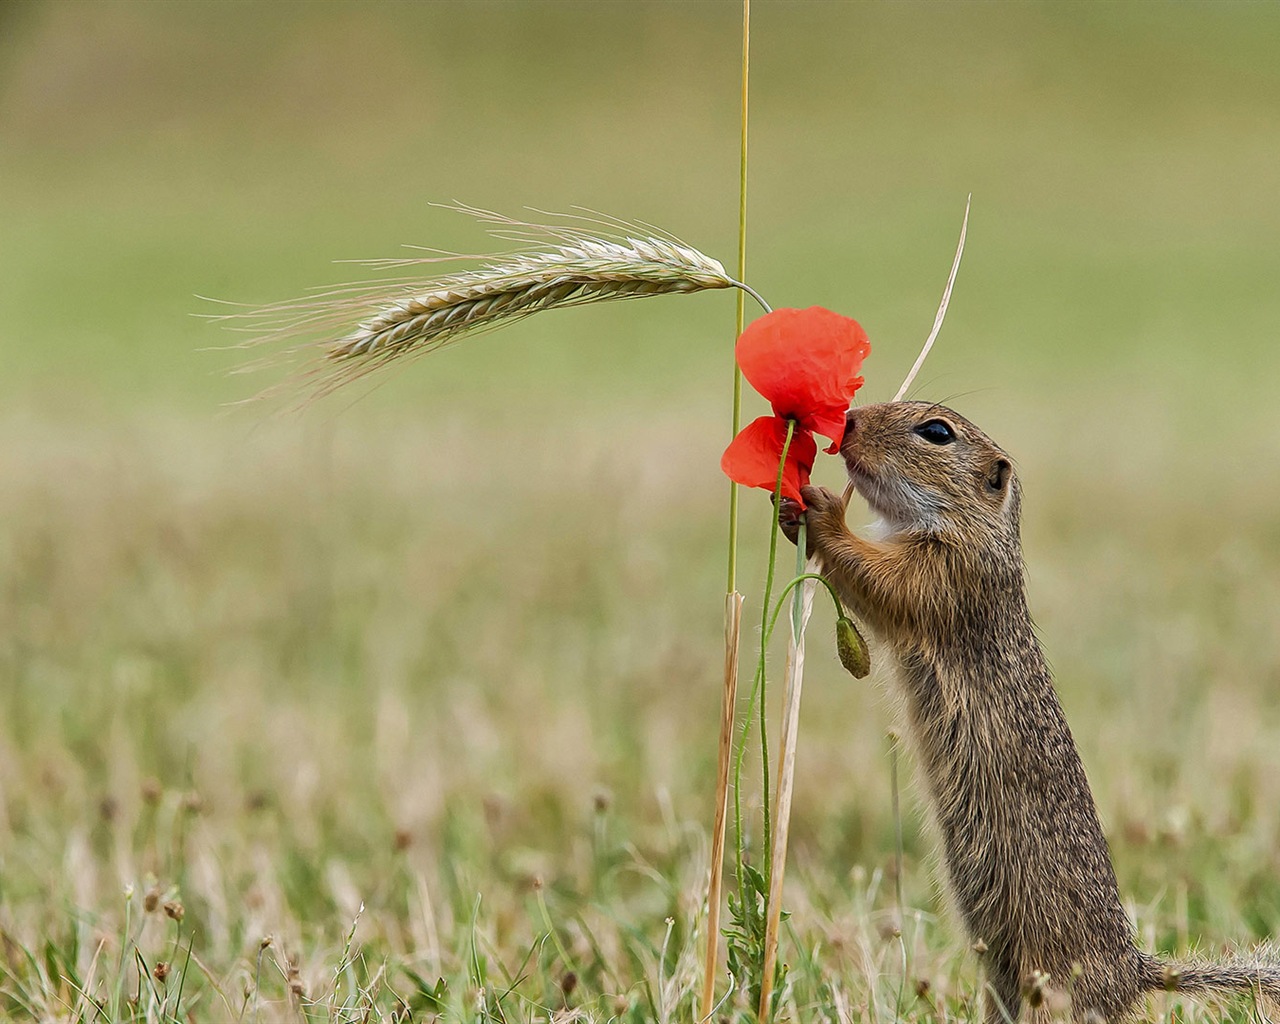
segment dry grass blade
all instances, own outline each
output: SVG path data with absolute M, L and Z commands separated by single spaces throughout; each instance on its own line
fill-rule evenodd
M 929 354 L 943 325 L 964 250 L 967 234 L 967 228 L 972 198 L 971 193 L 967 199 L 962 225 L 954 258 L 932 328 L 924 343 L 920 352 L 893 399 L 895 402 L 903 399 Z M 843 500 L 847 506 L 853 495 L 853 483 L 848 483 L 843 491 Z
M 926 359 L 942 327 L 949 304 L 965 245 L 972 194 L 967 199 L 962 226 L 954 259 L 939 307 L 936 314 L 934 324 L 915 362 L 894 397 L 893 401 L 899 401 L 903 399 Z
M 744 596 L 736 591 L 725 595 L 725 642 L 721 718 L 718 750 L 715 813 L 711 844 L 710 874 L 707 903 L 707 929 L 704 965 L 702 1000 L 698 1021 L 705 1022 L 711 1019 L 715 1007 L 714 994 L 720 934 L 721 891 L 727 830 L 728 801 L 737 701 L 741 622 Z
M 243 369 L 255 369 L 305 356 L 291 380 L 257 397 L 276 395 L 284 388 L 319 398 L 394 361 L 431 352 L 465 335 L 491 330 L 542 311 L 604 301 L 739 287 L 719 262 L 675 238 L 638 231 L 622 234 L 570 226 L 529 224 L 468 207 L 455 208 L 497 226 L 496 236 L 525 243 L 527 248 L 491 258 L 480 267 L 446 274 L 427 280 L 394 279 L 341 287 L 314 296 L 212 318 L 255 336 L 244 347 L 267 345 L 276 353 Z M 378 266 L 414 266 L 457 257 L 434 257 L 374 262 Z M 609 228 L 613 225 L 599 220 L 585 222 Z
M 775 819 L 766 910 L 766 927 L 758 1018 L 761 1024 L 766 1024 L 773 1019 L 771 1006 L 782 909 L 782 899 L 789 839 L 789 830 L 798 748 L 798 729 L 805 659 L 805 632 L 811 615 L 816 585 L 812 579 L 806 579 L 797 590 L 792 600 L 791 632 L 786 661 L 786 680 L 779 754 L 779 767 L 774 805 Z M 803 566 L 806 573 L 821 572 L 821 564 L 815 555 Z

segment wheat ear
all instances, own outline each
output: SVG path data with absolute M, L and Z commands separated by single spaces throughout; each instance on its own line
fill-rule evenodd
M 399 359 L 426 354 L 470 334 L 481 333 L 547 310 L 600 302 L 737 287 L 759 299 L 751 289 L 733 279 L 719 262 L 674 237 L 617 222 L 579 218 L 600 231 L 578 226 L 530 224 L 469 207 L 454 207 L 496 227 L 495 236 L 526 243 L 525 249 L 489 258 L 478 268 L 443 274 L 427 280 L 393 279 L 346 286 L 302 298 L 212 318 L 255 336 L 242 347 L 265 345 L 276 348 L 276 355 L 241 369 L 252 369 L 282 361 L 295 361 L 300 352 L 311 356 L 282 387 L 298 387 L 312 398 L 321 397 Z M 410 267 L 463 257 L 448 255 L 370 262 L 379 267 Z M 262 394 L 277 394 L 279 386 Z

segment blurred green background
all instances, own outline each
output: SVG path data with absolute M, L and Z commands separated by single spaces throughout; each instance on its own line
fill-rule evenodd
M 219 4 L 6 4 L 0 25 L 0 202 L 5 402 L 104 413 L 157 406 L 192 414 L 245 394 L 246 382 L 220 378 L 229 359 L 197 351 L 225 339 L 194 318 L 196 295 L 266 302 L 353 275 L 330 261 L 396 255 L 405 243 L 478 250 L 487 242 L 473 225 L 428 204 L 456 200 L 513 213 L 579 205 L 664 226 L 731 264 L 736 248 L 738 9 L 735 3 Z M 970 247 L 945 337 L 921 385 L 930 396 L 962 395 L 1008 433 L 1036 412 L 1062 437 L 1097 416 L 1136 430 L 1128 408 L 1150 400 L 1189 434 L 1266 435 L 1275 361 L 1280 79 L 1275 60 L 1280 17 L 1269 4 L 772 4 L 755 8 L 749 279 L 776 304 L 824 303 L 863 319 L 877 345 L 867 394 L 891 395 L 932 318 L 967 192 L 975 195 Z M 412 370 L 393 399 L 436 410 L 451 395 L 543 406 L 723 407 L 728 298 L 715 296 L 549 317 Z
M 736 254 L 740 8 L 736 3 L 7 3 L 0 5 L 0 644 L 5 726 L 0 764 L 5 933 L 30 946 L 68 920 L 67 963 L 85 957 L 78 930 L 118 921 L 118 882 L 177 887 L 201 928 L 210 978 L 248 972 L 260 933 L 288 934 L 310 991 L 327 983 L 359 893 L 370 906 L 360 937 L 419 964 L 416 892 L 443 889 L 436 969 L 449 973 L 449 937 L 484 891 L 498 951 L 532 941 L 545 920 L 494 894 L 517 878 L 548 876 L 553 916 L 591 902 L 573 875 L 601 788 L 617 813 L 616 849 L 643 850 L 670 885 L 659 898 L 600 897 L 653 945 L 696 904 L 705 852 L 672 822 L 708 823 L 717 713 L 725 492 L 717 458 L 728 437 L 733 298 L 717 293 L 550 313 L 392 371 L 381 385 L 280 417 L 263 404 L 227 410 L 276 378 L 232 375 L 235 337 L 193 315 L 219 310 L 196 296 L 264 304 L 359 276 L 345 260 L 405 255 L 404 244 L 473 252 L 501 247 L 465 218 L 430 205 L 455 200 L 508 213 L 583 207 L 668 229 L 731 266 Z M 775 305 L 824 305 L 860 319 L 873 339 L 863 399 L 892 397 L 933 320 L 968 193 L 974 194 L 968 245 L 945 330 L 913 393 L 955 405 L 1010 449 L 1024 477 L 1032 600 L 1147 944 L 1166 949 L 1268 934 L 1280 920 L 1280 654 L 1274 637 L 1280 573 L 1280 176 L 1280 6 L 1248 3 L 757 3 L 753 9 L 749 281 Z M 893 850 L 883 749 L 891 711 L 815 656 L 806 698 L 796 823 L 797 930 L 834 942 L 863 919 L 844 896 L 850 865 L 885 866 Z M 754 623 L 768 503 L 746 496 L 741 584 Z M 910 900 L 934 907 L 923 837 L 909 826 Z M 584 977 L 582 993 L 626 991 L 631 967 Z M 922 943 L 961 949 L 945 922 Z M 841 469 L 826 459 L 816 476 L 837 486 Z

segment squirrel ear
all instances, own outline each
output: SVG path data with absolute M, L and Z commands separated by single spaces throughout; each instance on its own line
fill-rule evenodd
M 991 465 L 987 473 L 986 482 L 989 489 L 993 492 L 1003 491 L 1008 483 L 1012 470 L 1011 464 L 1007 459 L 997 458 Z

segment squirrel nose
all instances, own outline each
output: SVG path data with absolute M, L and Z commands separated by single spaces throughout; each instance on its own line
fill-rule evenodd
M 858 411 L 856 408 L 850 408 L 846 415 L 845 438 L 851 436 L 855 428 Z

